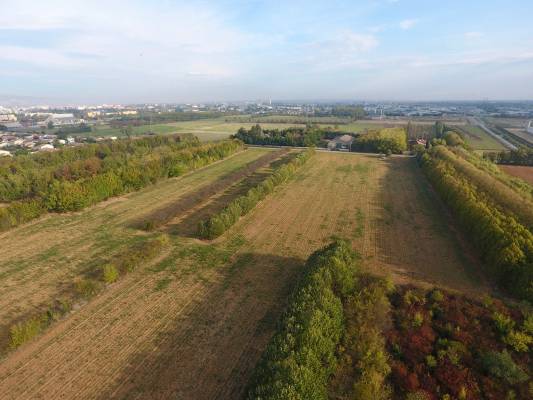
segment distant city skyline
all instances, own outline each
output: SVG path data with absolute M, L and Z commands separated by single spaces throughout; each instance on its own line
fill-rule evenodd
M 195 2 L 167 1 L 105 1 L 53 0 L 42 2 L 31 0 L 3 0 L 0 18 L 0 104 L 7 98 L 55 104 L 214 102 L 262 99 L 285 100 L 385 100 L 394 101 L 533 100 L 533 3 L 527 0 L 509 1 L 481 0 L 440 2 L 415 0 L 319 1 L 315 2 L 239 1 L 224 0 Z

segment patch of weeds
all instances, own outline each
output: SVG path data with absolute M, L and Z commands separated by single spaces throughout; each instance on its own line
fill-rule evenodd
M 166 277 L 161 279 L 157 282 L 154 290 L 156 291 L 160 291 L 164 289 L 169 286 L 169 285 L 172 281 L 172 279 L 168 277 Z
M 75 289 L 77 294 L 85 299 L 89 299 L 95 296 L 101 289 L 101 283 L 95 280 L 91 279 L 82 279 L 75 282 Z
M 118 279 L 119 275 L 119 272 L 116 266 L 112 264 L 107 264 L 102 267 L 102 278 L 104 282 L 109 284 L 114 282 Z
M 364 215 L 361 209 L 357 207 L 355 219 L 356 221 L 356 226 L 353 233 L 353 237 L 355 238 L 359 238 L 363 236 L 364 230 Z

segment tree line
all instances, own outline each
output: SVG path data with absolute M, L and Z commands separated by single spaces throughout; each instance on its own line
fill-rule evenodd
M 198 228 L 198 236 L 205 239 L 213 239 L 221 235 L 237 222 L 243 216 L 250 212 L 256 205 L 260 201 L 274 191 L 275 187 L 280 185 L 286 182 L 294 176 L 296 172 L 314 153 L 314 149 L 312 148 L 299 154 L 288 163 L 276 168 L 270 176 L 256 186 L 250 189 L 245 195 L 241 196 L 234 200 L 219 213 L 210 217 L 209 219 L 200 222 Z
M 338 136 L 348 135 L 353 137 L 352 151 L 369 152 L 391 154 L 400 154 L 407 149 L 407 137 L 405 129 L 401 128 L 387 128 L 376 131 L 370 131 L 365 134 L 349 134 L 326 127 L 311 124 L 304 128 L 294 127 L 281 130 L 275 129 L 263 129 L 257 124 L 248 130 L 244 128 L 240 128 L 234 137 L 248 144 L 305 147 L 313 146 L 320 147 L 326 147 L 329 140 L 333 139 Z
M 7 182 L 20 184 L 18 192 L 13 188 L 14 194 L 4 190 L 4 193 L 15 199 L 0 209 L 0 231 L 8 229 L 37 217 L 47 211 L 62 212 L 79 210 L 111 197 L 138 190 L 163 178 L 174 177 L 224 158 L 243 148 L 242 142 L 231 140 L 208 144 L 171 142 L 167 145 L 139 148 L 135 140 L 118 145 L 118 149 L 111 144 L 107 156 L 77 159 L 61 166 L 57 165 L 64 156 L 59 155 L 51 158 L 50 163 L 54 168 L 43 168 L 44 172 L 38 172 L 38 166 L 43 160 L 23 160 L 22 165 L 27 164 L 31 165 L 20 174 L 14 173 Z M 91 154 L 91 149 L 86 153 L 80 150 L 81 154 Z M 135 148 L 131 154 L 129 144 Z M 164 141 L 168 139 L 155 139 Z
M 328 127 L 324 128 L 314 124 L 308 124 L 305 128 L 299 127 L 292 127 L 280 130 L 278 129 L 263 129 L 258 123 L 249 129 L 241 127 L 233 137 L 240 140 L 247 144 L 262 145 L 290 146 L 297 147 L 308 147 L 312 146 L 321 147 L 325 147 L 326 143 L 325 139 L 331 139 L 343 133 L 334 130 Z
M 489 271 L 506 290 L 517 297 L 533 301 L 533 234 L 511 213 L 504 208 L 497 205 L 492 193 L 481 190 L 475 183 L 461 172 L 450 160 L 443 158 L 442 154 L 447 151 L 441 146 L 435 146 L 421 156 L 421 165 L 427 176 L 441 197 L 454 213 L 462 227 L 482 257 L 483 262 L 489 267 Z
M 501 164 L 517 165 L 528 166 L 533 166 L 533 148 L 530 147 L 520 146 L 517 150 L 503 151 L 496 153 L 493 152 L 484 154 L 485 157 L 494 162 Z
M 290 298 L 288 306 L 282 317 L 277 331 L 272 338 L 255 369 L 248 392 L 248 399 L 258 400 L 352 398 L 364 400 L 379 400 L 388 398 L 391 392 L 387 384 L 387 378 L 390 371 L 389 360 L 382 332 L 389 308 L 387 294 L 392 287 L 382 280 L 365 276 L 359 272 L 359 258 L 346 240 L 335 239 L 331 244 L 311 255 L 304 268 L 303 275 Z

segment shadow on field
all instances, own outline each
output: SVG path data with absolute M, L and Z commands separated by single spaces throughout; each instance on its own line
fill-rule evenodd
M 198 226 L 199 222 L 208 218 L 213 215 L 218 213 L 232 201 L 238 197 L 245 194 L 251 188 L 266 178 L 270 173 L 264 170 L 262 171 L 257 171 L 230 187 L 223 191 L 221 195 L 213 196 L 215 198 L 199 208 L 193 211 L 182 219 L 175 223 L 169 223 L 165 228 L 169 233 L 186 237 L 197 237 Z
M 147 215 L 133 221 L 129 226 L 135 229 L 145 229 L 147 224 L 151 224 L 155 228 L 165 224 L 172 219 L 205 202 L 211 197 L 225 190 L 248 176 L 253 175 L 258 169 L 274 163 L 281 157 L 286 156 L 287 150 L 283 149 L 268 153 L 253 161 L 236 171 L 228 173 L 209 185 L 186 195 L 180 198 L 176 201 L 158 209 Z
M 207 284 L 206 294 L 193 300 L 169 325 L 166 331 L 159 332 L 151 350 L 139 353 L 125 363 L 125 367 L 116 381 L 117 386 L 104 394 L 101 399 L 121 398 L 152 399 L 238 399 L 242 397 L 255 366 L 275 330 L 278 321 L 287 303 L 289 293 L 293 289 L 304 264 L 303 259 L 246 253 L 240 255 L 233 263 L 225 267 L 222 279 L 212 284 Z M 170 285 L 166 290 L 170 297 L 175 289 Z
M 394 275 L 401 281 L 417 284 L 443 286 L 450 289 L 472 291 L 485 290 L 486 286 L 480 278 L 480 265 L 474 251 L 455 226 L 452 216 L 433 189 L 414 158 L 391 158 L 381 161 L 388 164 L 387 173 L 380 179 L 377 208 L 381 208 L 377 224 L 377 253 L 380 262 L 387 270 L 381 272 Z

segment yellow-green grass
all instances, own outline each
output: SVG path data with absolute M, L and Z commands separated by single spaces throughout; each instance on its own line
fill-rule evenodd
M 460 129 L 464 134 L 466 143 L 471 146 L 473 150 L 494 151 L 498 151 L 505 150 L 505 147 L 497 140 L 489 134 L 479 127 L 471 125 L 465 125 L 460 127 Z

